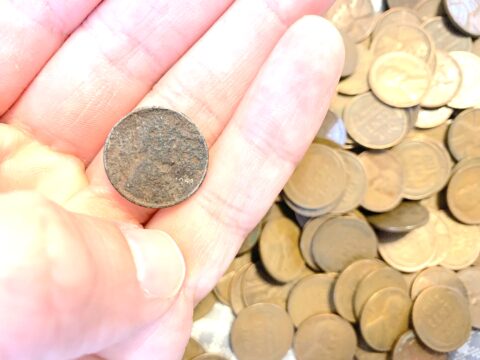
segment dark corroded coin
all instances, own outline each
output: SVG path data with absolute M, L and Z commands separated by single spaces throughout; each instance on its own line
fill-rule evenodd
M 114 126 L 107 139 L 104 152 L 104 164 L 107 175 L 114 188 L 125 198 L 138 205 L 151 208 L 162 208 L 172 206 L 190 197 L 199 187 L 205 176 L 208 163 L 208 150 L 206 142 L 196 126 L 191 122 L 184 115 L 171 110 L 158 108 L 144 108 L 131 113 Z

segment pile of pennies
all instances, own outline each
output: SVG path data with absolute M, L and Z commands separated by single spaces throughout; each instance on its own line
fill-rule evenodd
M 326 118 L 314 141 L 267 215 L 245 240 L 237 256 L 214 290 L 195 309 L 195 320 L 206 315 L 217 300 L 230 307 L 235 315 L 230 336 L 231 349 L 239 360 L 281 360 L 291 348 L 298 360 L 373 359 L 445 359 L 468 340 L 472 329 L 480 329 L 480 115 L 480 38 L 480 0 L 388 0 L 388 10 L 378 14 L 369 0 L 337 0 L 326 15 L 343 34 L 346 52 L 344 71 Z M 225 359 L 221 355 L 207 354 L 192 338 L 183 359 Z

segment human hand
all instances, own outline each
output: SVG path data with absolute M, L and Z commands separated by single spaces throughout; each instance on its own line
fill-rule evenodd
M 257 224 L 282 188 L 321 124 L 343 65 L 343 48 L 337 31 L 321 17 L 303 15 L 323 13 L 332 0 L 103 0 L 48 0 L 0 1 L 0 114 L 4 114 L 0 126 L 0 359 L 71 359 L 93 354 L 109 359 L 180 359 L 189 336 L 193 306 L 212 289 L 235 255 L 246 234 Z M 108 182 L 102 163 L 102 146 L 111 127 L 132 108 L 155 105 L 183 112 L 195 122 L 206 139 L 210 150 L 210 163 L 205 182 L 194 196 L 177 206 L 159 211 L 138 207 L 121 197 Z

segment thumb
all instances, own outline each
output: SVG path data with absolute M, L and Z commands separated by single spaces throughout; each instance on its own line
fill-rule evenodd
M 69 213 L 57 205 L 37 195 L 29 193 L 0 194 L 0 359 L 61 359 L 78 357 L 84 354 L 93 353 L 131 336 L 161 316 L 174 302 L 184 280 L 185 268 L 183 257 L 174 240 L 164 232 L 137 228 L 120 229 L 114 224 L 100 219 Z

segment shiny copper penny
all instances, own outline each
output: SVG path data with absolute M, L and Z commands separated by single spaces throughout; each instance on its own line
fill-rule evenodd
M 446 51 L 470 51 L 472 47 L 472 39 L 457 30 L 446 17 L 436 17 L 426 21 L 422 24 L 422 28 L 430 35 L 435 45 L 435 49 Z
M 465 109 L 480 104 L 480 91 L 478 91 L 478 85 L 480 82 L 480 57 L 472 53 L 464 51 L 453 51 L 448 54 L 457 62 L 460 67 L 462 74 L 462 80 L 460 88 L 454 97 L 449 103 L 448 106 L 457 109 Z
M 418 129 L 429 129 L 434 128 L 443 124 L 448 120 L 453 113 L 453 109 L 448 107 L 444 106 L 436 109 L 430 109 L 422 108 L 419 112 L 415 125 Z
M 330 314 L 320 314 L 311 317 L 303 322 L 298 329 L 294 339 L 294 343 L 293 347 L 297 360 L 317 360 L 322 359 L 337 360 L 352 359 L 354 355 L 357 344 L 357 340 L 355 332 L 352 326 L 346 321 L 336 315 Z
M 112 129 L 105 144 L 103 160 L 106 173 L 109 180 L 115 189 L 128 200 L 138 205 L 151 208 L 162 208 L 175 205 L 193 195 L 202 183 L 207 171 L 208 159 L 208 148 L 204 138 L 196 126 L 184 115 L 172 110 L 157 108 L 145 108 L 134 111 L 118 122 Z
M 367 176 L 367 191 L 361 204 L 366 209 L 375 212 L 385 212 L 393 209 L 400 204 L 404 185 L 404 176 L 402 164 L 395 155 L 390 152 L 386 151 L 381 152 L 365 151 L 358 156 L 364 166 Z
M 377 238 L 375 233 L 366 221 L 361 220 L 357 218 L 344 216 L 331 218 L 321 225 L 314 235 L 312 243 L 312 251 L 313 259 L 320 268 L 327 272 L 337 272 L 342 270 L 356 260 L 364 258 L 375 258 L 377 255 Z
M 480 109 L 469 109 L 460 113 L 455 119 L 450 127 L 448 134 L 448 145 L 452 154 L 458 161 L 470 157 L 480 157 Z
M 200 355 L 204 353 L 205 351 L 201 345 L 201 344 L 196 341 L 195 339 L 191 338 L 190 338 L 186 347 L 182 360 L 191 360 Z
M 411 291 L 411 296 L 413 300 L 425 289 L 432 286 L 439 285 L 447 286 L 457 290 L 458 291 L 467 298 L 468 296 L 467 290 L 463 283 L 454 271 L 445 268 L 440 266 L 433 267 L 429 267 L 418 274 L 412 284 Z
M 466 224 L 480 224 L 480 164 L 468 166 L 458 169 L 451 178 L 447 191 L 447 202 L 450 210 L 455 217 L 460 221 Z
M 354 296 L 354 310 L 356 318 L 360 318 L 364 306 L 370 297 L 379 290 L 392 287 L 399 288 L 407 294 L 408 292 L 407 285 L 401 273 L 389 267 L 382 267 L 371 272 L 360 281 Z
M 423 206 L 416 202 L 402 202 L 398 207 L 388 212 L 380 214 L 375 214 L 367 216 L 368 222 L 374 227 L 379 230 L 390 232 L 400 233 L 407 232 L 427 224 L 429 217 L 429 211 Z
M 470 333 L 471 322 L 468 302 L 463 295 L 456 290 L 449 287 L 441 286 L 432 286 L 421 292 L 416 299 L 413 307 L 412 316 L 412 320 L 415 331 L 420 340 L 430 348 L 436 351 L 443 352 L 453 351 L 461 346 L 468 340 Z
M 360 327 L 363 337 L 369 346 L 378 351 L 388 351 L 392 349 L 399 336 L 408 330 L 410 313 L 412 302 L 410 298 L 406 292 L 398 288 L 390 287 L 378 291 L 369 298 L 362 310 L 360 322 Z
M 458 272 L 458 276 L 462 282 L 465 286 L 468 293 L 468 297 L 470 306 L 470 310 L 472 322 L 472 326 L 477 329 L 480 329 L 480 267 L 476 266 L 467 268 Z
M 264 226 L 259 243 L 260 254 L 262 263 L 269 274 L 276 280 L 284 283 L 292 280 L 298 277 L 305 265 L 301 256 L 299 247 L 300 229 L 294 222 L 287 218 L 281 218 L 270 221 Z
M 397 144 L 407 135 L 409 128 L 409 114 L 404 109 L 397 109 L 387 105 L 378 100 L 372 93 L 365 93 L 354 98 L 347 106 L 344 111 L 344 118 L 346 127 L 349 134 L 355 141 L 361 145 L 371 149 L 385 149 L 393 146 Z
M 432 75 L 429 66 L 422 60 L 411 54 L 404 52 L 390 52 L 379 56 L 373 63 L 369 75 L 369 83 L 374 94 L 386 104 L 397 107 L 404 108 L 415 106 L 419 104 L 429 88 Z
M 212 309 L 214 305 L 216 300 L 215 295 L 211 292 L 210 292 L 198 303 L 194 310 L 193 317 L 194 321 L 199 319 L 203 317 L 209 313 Z
M 397 341 L 393 350 L 392 356 L 392 360 L 448 360 L 448 355 L 444 353 L 435 352 L 424 345 L 419 341 L 415 334 L 412 330 L 408 330 Z
M 345 319 L 353 323 L 356 319 L 353 306 L 353 298 L 358 285 L 363 278 L 375 270 L 387 265 L 378 259 L 362 259 L 356 261 L 351 264 L 344 270 L 340 273 L 335 283 L 333 299 L 334 300 L 335 310 Z
M 433 17 L 439 16 L 443 16 L 445 13 L 443 7 L 442 0 L 421 0 L 416 2 L 418 3 L 414 6 L 414 10 L 417 14 L 422 20 L 426 20 Z
M 459 29 L 472 36 L 480 36 L 480 0 L 464 0 L 460 1 L 456 0 L 444 0 L 443 2 L 447 13 L 450 19 Z
M 246 308 L 239 313 L 232 326 L 231 333 L 231 344 L 234 354 L 241 360 L 280 360 L 286 354 L 292 343 L 294 329 L 291 321 L 286 311 L 276 305 L 270 304 L 257 304 Z
M 306 319 L 316 314 L 325 313 L 334 313 L 333 296 L 333 288 L 335 280 L 333 277 L 326 274 L 315 274 L 306 277 L 299 281 L 291 290 L 288 299 L 287 306 L 287 310 L 295 326 L 297 327 Z

